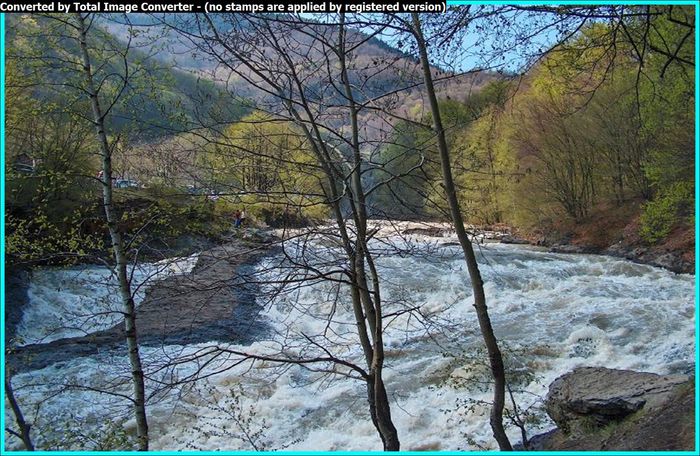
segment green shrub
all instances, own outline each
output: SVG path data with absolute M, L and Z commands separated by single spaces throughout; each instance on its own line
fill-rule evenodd
M 640 220 L 640 234 L 643 239 L 650 243 L 656 243 L 668 236 L 675 225 L 680 222 L 689 221 L 692 223 L 693 196 L 694 190 L 692 183 L 682 182 L 678 182 L 668 188 L 665 192 L 658 194 L 655 198 L 644 205 L 642 214 Z M 691 220 L 686 220 L 688 216 Z

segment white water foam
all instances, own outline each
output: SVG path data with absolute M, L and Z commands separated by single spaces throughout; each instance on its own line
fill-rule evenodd
M 17 328 L 16 337 L 17 346 L 35 343 L 44 343 L 63 338 L 83 336 L 93 332 L 110 328 L 123 320 L 118 284 L 115 274 L 104 266 L 78 266 L 71 268 L 45 268 L 34 270 L 28 290 L 28 302 L 23 311 L 22 319 Z M 189 273 L 197 263 L 198 253 L 187 257 L 168 259 L 153 263 L 143 263 L 128 269 L 130 275 L 135 304 L 139 305 L 145 297 L 145 289 L 156 281 L 169 276 Z
M 693 369 L 695 336 L 694 277 L 604 256 L 552 254 L 521 246 L 491 245 L 479 253 L 492 322 L 512 366 L 532 374 L 519 384 L 516 398 L 523 408 L 536 404 L 552 380 L 577 366 L 601 366 L 667 373 Z M 392 414 L 404 450 L 496 449 L 488 424 L 488 408 L 477 401 L 487 401 L 491 394 L 481 388 L 485 375 L 482 345 L 471 300 L 471 288 L 458 249 L 419 240 L 410 255 L 386 254 L 379 259 L 386 313 L 417 306 L 423 315 L 405 314 L 386 320 L 387 365 L 384 371 L 391 400 Z M 197 449 L 381 450 L 381 443 L 368 417 L 366 395 L 362 381 L 293 366 L 280 372 L 273 363 L 237 364 L 232 359 L 210 366 L 211 372 L 227 366 L 228 370 L 213 375 L 199 389 L 167 394 L 149 407 L 152 450 Z M 346 296 L 340 289 L 339 300 L 334 306 L 336 286 L 325 281 L 279 296 L 260 316 L 284 334 L 245 347 L 232 345 L 226 347 L 253 353 L 275 353 L 284 342 L 290 355 L 318 353 L 309 343 L 294 342 L 305 335 L 325 334 L 324 344 L 335 354 L 361 365 L 363 358 L 353 339 L 352 317 Z M 127 359 L 117 353 L 76 359 L 14 377 L 20 401 L 32 404 L 57 387 L 32 387 L 28 384 L 71 379 L 83 385 L 105 385 L 118 374 L 128 374 Z M 63 417 L 66 410 L 80 410 L 81 420 L 92 423 L 128 410 L 128 403 L 92 392 L 72 391 L 42 403 L 40 417 Z M 205 344 L 142 349 L 146 364 L 152 372 L 156 363 L 204 348 Z M 181 379 L 198 368 L 196 362 L 184 363 L 173 376 Z M 308 253 L 320 262 L 327 251 L 320 248 Z M 530 433 L 552 426 L 545 421 Z M 510 438 L 517 442 L 520 433 L 510 430 Z M 133 421 L 127 421 L 126 428 L 133 430 Z M 121 388 L 128 394 L 128 382 Z M 230 400 L 233 389 L 237 402 Z M 157 386 L 151 380 L 149 391 Z

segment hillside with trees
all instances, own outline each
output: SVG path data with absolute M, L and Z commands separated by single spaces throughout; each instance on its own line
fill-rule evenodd
M 693 44 L 684 37 L 685 28 L 671 26 L 674 22 L 691 20 L 676 10 L 679 18 L 662 16 L 654 20 L 647 45 L 651 49 L 676 44 L 664 54 L 647 51 L 649 55 L 640 63 L 644 22 L 629 25 L 626 34 L 614 34 L 608 25 L 594 24 L 582 30 L 574 40 L 554 47 L 524 75 L 495 81 L 463 102 L 444 98 L 440 101 L 457 176 L 460 198 L 466 219 L 477 225 L 504 224 L 517 229 L 522 236 L 551 245 L 559 242 L 580 244 L 582 249 L 601 251 L 618 242 L 635 247 L 659 246 L 682 256 L 689 268 L 694 262 L 694 130 L 687 127 L 694 121 Z M 375 201 L 377 211 L 389 210 L 388 215 L 419 218 L 444 217 L 444 208 L 440 200 L 439 172 L 435 164 L 435 143 L 429 130 L 417 130 L 408 124 L 398 124 L 393 143 L 381 151 L 380 158 L 388 172 L 411 171 L 388 187 Z M 417 151 L 427 151 L 419 165 Z

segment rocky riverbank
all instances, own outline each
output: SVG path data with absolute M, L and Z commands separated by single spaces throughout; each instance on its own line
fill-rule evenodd
M 588 367 L 577 369 L 558 378 L 550 385 L 545 404 L 547 413 L 557 425 L 556 429 L 531 438 L 528 449 L 543 451 L 597 451 L 608 450 L 631 451 L 654 451 L 675 450 L 692 451 L 695 443 L 695 383 L 694 378 L 682 375 L 661 376 L 651 373 Z
M 690 229 L 677 229 L 663 242 L 653 245 L 646 244 L 637 234 L 638 227 L 628 226 L 620 233 L 606 232 L 594 237 L 585 231 L 549 231 L 545 233 L 541 231 L 526 232 L 504 225 L 466 227 L 475 242 L 481 243 L 498 242 L 506 244 L 526 244 L 548 248 L 552 253 L 587 254 L 599 254 L 622 258 L 639 263 L 667 269 L 673 272 L 695 274 L 694 242 L 694 232 Z M 454 231 L 449 223 L 426 222 L 424 223 L 411 223 L 405 228 L 401 230 L 401 234 L 407 236 L 422 236 L 442 238 L 454 236 Z M 441 245 L 458 245 L 450 241 Z
M 554 252 L 603 254 L 627 259 L 636 262 L 664 268 L 677 273 L 695 273 L 695 227 L 689 224 L 677 225 L 663 238 L 652 243 L 640 236 L 641 226 L 639 210 L 635 207 L 619 208 L 612 207 L 601 210 L 584 221 L 577 223 L 569 221 L 560 221 L 548 227 L 522 234 L 521 237 L 535 244 L 549 247 Z
M 6 269 L 5 280 L 5 346 L 11 346 L 11 342 L 15 337 L 17 326 L 21 320 L 24 309 L 28 302 L 28 296 L 27 292 L 29 285 L 31 274 L 29 270 L 21 268 Z
M 265 323 L 256 318 L 259 307 L 255 304 L 256 284 L 248 278 L 252 270 L 261 257 L 270 253 L 271 245 L 268 240 L 252 239 L 248 235 L 248 239 L 236 238 L 201 253 L 193 270 L 189 274 L 169 276 L 152 284 L 146 291 L 145 299 L 138 308 L 138 327 L 140 344 L 147 346 L 158 346 L 168 344 L 188 344 L 212 341 L 220 341 L 246 343 L 265 331 Z M 33 344 L 12 348 L 8 357 L 8 362 L 15 372 L 38 369 L 71 357 L 91 355 L 106 349 L 119 349 L 124 343 L 124 326 L 120 324 L 109 329 L 92 333 L 82 337 L 65 338 L 42 344 Z M 7 306 L 11 310 L 6 315 L 8 333 L 12 335 L 21 318 L 22 296 L 26 300 L 27 275 L 8 278 L 9 288 L 8 299 L 18 299 Z
M 656 245 L 652 246 L 637 242 L 633 243 L 626 240 L 621 240 L 609 246 L 601 247 L 572 239 L 571 241 L 560 240 L 547 244 L 539 243 L 550 247 L 550 251 L 560 253 L 586 253 L 607 255 L 626 259 L 638 263 L 664 268 L 677 273 L 695 274 L 694 255 L 686 249 L 669 247 L 665 245 Z

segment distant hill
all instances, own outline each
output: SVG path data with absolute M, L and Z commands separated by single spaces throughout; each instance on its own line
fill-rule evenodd
M 262 90 L 195 49 L 193 43 L 162 23 L 170 21 L 181 27 L 193 27 L 197 20 L 195 15 L 154 16 L 143 14 L 101 16 L 95 22 L 100 31 L 91 34 L 98 48 L 108 42 L 127 42 L 130 28 L 139 32 L 133 40 L 134 46 L 129 55 L 129 65 L 147 76 L 144 80 L 127 88 L 123 102 L 115 107 L 108 120 L 118 132 L 131 130 L 138 141 L 145 142 L 171 136 L 207 125 L 234 122 L 250 112 L 256 105 L 276 103 Z M 349 73 L 358 101 L 362 102 L 393 91 L 397 94 L 375 103 L 399 116 L 422 116 L 425 111 L 425 102 L 420 85 L 422 78 L 418 62 L 410 55 L 377 38 L 349 28 L 347 39 L 349 43 L 359 43 L 351 55 Z M 39 16 L 7 15 L 7 45 L 12 46 L 22 40 L 33 55 L 42 55 L 79 61 L 77 43 L 72 40 L 61 40 L 61 50 L 41 37 L 48 25 L 55 21 Z M 499 75 L 485 71 L 457 76 L 434 68 L 439 97 L 463 100 Z M 328 106 L 338 106 L 344 102 L 342 94 L 330 84 L 325 71 L 308 69 L 307 87 L 318 86 L 315 102 Z M 391 129 L 391 119 L 366 109 L 361 114 L 363 133 L 368 141 L 377 141 Z M 321 57 L 318 43 L 301 31 L 293 30 L 280 39 L 293 44 L 295 52 L 308 58 Z M 53 85 L 51 89 L 36 89 L 36 97 L 47 100 L 65 102 L 65 92 L 57 91 Z M 330 41 L 337 39 L 337 28 L 320 23 L 304 25 L 315 28 L 312 32 L 322 34 Z M 69 75 L 59 68 L 49 68 L 44 75 L 46 81 L 61 82 Z M 237 16 L 235 27 L 252 29 L 254 25 L 247 16 Z M 220 16 L 212 15 L 213 19 L 224 32 L 232 27 Z M 111 72 L 118 74 L 123 71 L 112 62 L 101 69 L 104 74 Z M 338 116 L 337 128 L 345 126 L 346 116 Z M 8 62 L 13 54 L 9 51 Z
M 224 95 L 222 88 L 210 80 L 176 67 L 154 53 L 155 49 L 135 45 L 130 51 L 127 59 L 130 71 L 139 75 L 126 89 L 119 103 L 115 105 L 107 120 L 111 128 L 117 133 L 131 132 L 131 138 L 137 142 L 147 142 L 160 138 L 172 136 L 199 126 L 206 122 L 208 113 L 226 111 L 227 118 L 232 120 L 239 119 L 251 111 L 245 99 L 234 103 Z M 56 31 L 58 22 L 42 16 L 6 15 L 8 64 L 37 65 L 33 68 L 25 69 L 28 73 L 41 74 L 40 78 L 48 84 L 38 84 L 34 90 L 35 97 L 48 103 L 63 105 L 71 103 L 70 98 L 74 96 L 76 101 L 82 96 L 76 90 L 62 86 L 79 76 L 60 62 L 80 62 L 81 58 L 77 42 L 69 39 L 43 39 L 48 30 Z M 113 32 L 119 30 L 103 18 L 92 26 L 99 28 L 90 34 L 97 55 L 100 49 L 108 49 L 111 43 L 118 42 L 124 43 L 127 35 Z M 99 79 L 111 73 L 112 78 L 107 78 L 107 92 L 117 85 L 117 76 L 124 73 L 123 62 L 111 53 L 109 58 L 101 59 L 98 55 L 93 56 L 93 65 Z
M 370 36 L 350 28 L 346 39 L 350 48 L 357 44 L 349 60 L 349 76 L 354 87 L 357 101 L 363 102 L 396 90 L 394 95 L 382 98 L 374 104 L 399 116 L 422 117 L 426 111 L 426 103 L 421 85 L 422 75 L 418 61 L 412 56 L 375 37 Z M 213 82 L 217 86 L 226 88 L 229 101 L 231 96 L 250 100 L 262 106 L 273 107 L 279 102 L 245 79 L 253 76 L 243 71 L 243 77 L 197 49 L 196 38 L 184 37 L 174 29 L 197 32 L 201 18 L 191 14 L 152 16 L 141 14 L 129 15 L 131 24 L 168 44 L 158 48 L 157 59 L 184 74 Z M 298 56 L 301 62 L 325 61 L 324 54 L 329 51 L 311 38 L 312 34 L 322 35 L 329 43 L 337 40 L 337 28 L 321 23 L 304 24 L 304 32 L 288 26 L 277 34 L 279 40 L 288 45 L 292 55 Z M 461 75 L 457 75 L 434 68 L 438 97 L 463 101 L 493 80 L 502 77 L 495 73 L 484 71 Z M 339 92 L 340 81 L 327 81 L 328 73 L 325 68 L 307 68 L 302 64 L 305 85 L 310 89 L 307 95 L 333 118 L 334 107 L 344 104 L 344 95 Z M 395 118 L 378 114 L 376 110 L 363 110 L 361 116 L 364 140 L 372 142 L 379 140 L 389 134 Z M 257 25 L 247 16 L 211 14 L 211 18 L 221 32 L 226 33 L 234 27 L 252 36 Z M 130 25 L 111 21 L 106 27 L 112 33 L 125 39 Z M 255 49 L 274 60 L 275 51 L 261 40 L 261 46 Z M 346 115 L 338 115 L 333 125 L 339 129 L 345 127 L 348 120 Z M 337 61 L 331 57 L 330 65 L 337 65 Z M 171 27 L 162 27 L 167 22 Z

